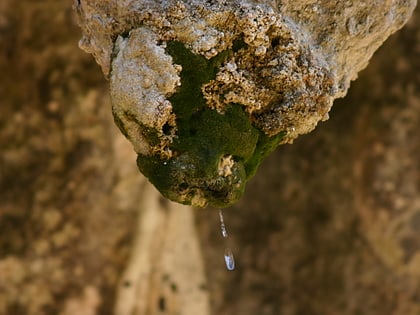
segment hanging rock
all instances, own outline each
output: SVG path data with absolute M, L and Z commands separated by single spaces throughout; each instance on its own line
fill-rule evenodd
M 318 122 L 326 119 L 334 99 L 344 96 L 351 82 L 366 65 L 374 52 L 390 34 L 401 28 L 410 16 L 415 5 L 414 0 L 371 3 L 359 0 L 347 1 L 290 1 L 212 0 L 158 1 L 76 0 L 75 6 L 83 32 L 80 47 L 93 55 L 109 79 L 114 119 L 123 134 L 129 139 L 138 155 L 137 163 L 140 170 L 167 198 L 182 203 L 203 207 L 209 204 L 220 207 L 226 207 L 237 201 L 243 193 L 247 181 L 253 176 L 264 157 L 281 144 L 290 143 L 300 135 L 312 131 Z

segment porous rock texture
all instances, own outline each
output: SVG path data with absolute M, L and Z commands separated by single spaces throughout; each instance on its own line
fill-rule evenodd
M 82 48 L 93 55 L 110 81 L 110 85 L 114 118 L 120 129 L 131 142 L 138 156 L 138 167 L 165 196 L 175 201 L 201 207 L 210 204 L 221 207 L 229 206 L 242 196 L 246 183 L 254 174 L 262 159 L 279 144 L 292 142 L 298 136 L 312 131 L 319 121 L 327 119 L 333 100 L 344 95 L 359 71 L 365 67 L 374 52 L 388 36 L 403 26 L 411 14 L 416 0 L 394 1 L 255 1 L 249 0 L 127 1 L 77 0 L 75 6 L 84 35 L 80 42 Z M 224 167 L 226 159 L 230 161 L 228 168 Z

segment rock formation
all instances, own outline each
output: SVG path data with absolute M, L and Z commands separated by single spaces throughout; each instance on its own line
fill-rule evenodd
M 114 119 L 121 131 L 131 142 L 138 156 L 137 163 L 140 170 L 168 199 L 202 208 L 208 204 L 220 207 L 230 206 L 242 196 L 246 183 L 255 173 L 263 158 L 279 144 L 292 142 L 298 136 L 312 131 L 320 120 L 326 120 L 334 99 L 344 96 L 351 82 L 367 64 L 373 53 L 388 36 L 404 25 L 414 8 L 415 1 L 390 1 L 368 4 L 364 1 L 255 1 L 249 0 L 127 1 L 82 0 L 75 4 L 84 34 L 79 45 L 95 57 L 110 82 Z

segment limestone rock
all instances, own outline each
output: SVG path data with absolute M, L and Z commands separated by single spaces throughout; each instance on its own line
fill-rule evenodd
M 174 201 L 203 207 L 209 204 L 221 207 L 229 206 L 240 198 L 244 191 L 247 180 L 253 176 L 262 159 L 279 144 L 292 142 L 298 136 L 312 131 L 318 122 L 326 119 L 334 99 L 344 96 L 351 82 L 366 65 L 374 52 L 390 34 L 401 28 L 410 16 L 415 5 L 414 0 L 367 3 L 363 1 L 284 1 L 218 0 L 158 1 L 76 0 L 75 6 L 84 35 L 79 45 L 93 55 L 110 81 L 113 112 L 116 123 L 132 144 L 138 156 L 138 167 L 165 196 Z

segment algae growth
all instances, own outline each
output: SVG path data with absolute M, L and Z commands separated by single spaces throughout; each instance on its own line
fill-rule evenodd
M 172 158 L 165 158 L 160 155 L 138 155 L 137 164 L 140 170 L 157 188 L 162 194 L 171 200 L 196 206 L 204 206 L 208 204 L 218 207 L 226 207 L 234 203 L 243 195 L 246 183 L 255 173 L 263 158 L 271 152 L 278 144 L 284 135 L 283 133 L 269 137 L 252 125 L 251 119 L 240 104 L 229 104 L 222 113 L 208 107 L 202 93 L 201 88 L 204 84 L 214 79 L 219 68 L 234 51 L 235 47 L 231 50 L 226 50 L 209 60 L 199 55 L 195 55 L 181 43 L 174 41 L 167 44 L 167 53 L 172 56 L 174 63 L 182 65 L 181 78 L 181 85 L 175 94 L 168 98 L 172 104 L 176 119 L 176 137 L 169 147 L 174 154 Z M 242 45 L 236 45 L 240 50 Z

